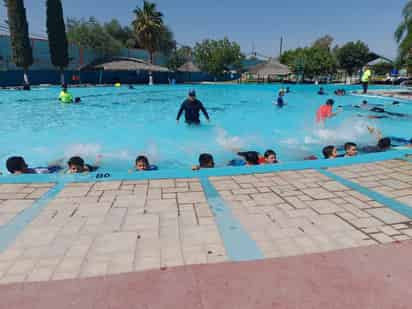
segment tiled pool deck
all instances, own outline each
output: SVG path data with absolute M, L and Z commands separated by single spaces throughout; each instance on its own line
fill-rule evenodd
M 412 164 L 405 156 L 401 158 L 322 169 L 317 168 L 289 171 L 279 171 L 242 175 L 146 180 L 120 180 L 100 182 L 70 182 L 58 185 L 54 183 L 0 184 L 0 308 L 53 308 L 53 300 L 62 308 L 240 308 L 316 308 L 363 308 L 407 308 L 412 292 L 409 282 L 412 269 L 406 262 L 412 258 Z M 105 293 L 109 287 L 122 288 L 115 305 Z M 313 290 L 313 285 L 328 290 L 328 280 L 340 283 L 324 295 Z M 396 292 L 381 288 L 388 284 L 386 275 L 395 276 Z M 339 289 L 351 299 L 335 303 Z M 234 284 L 239 295 L 234 298 L 228 287 Z M 202 281 L 213 283 L 215 288 L 203 286 Z M 296 287 L 300 287 L 302 296 L 297 295 Z M 299 296 L 307 301 L 292 300 Z M 267 290 L 269 284 L 277 290 Z

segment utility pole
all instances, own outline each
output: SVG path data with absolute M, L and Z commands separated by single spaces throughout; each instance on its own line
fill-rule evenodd
M 283 36 L 281 36 L 280 40 L 280 44 L 279 59 L 282 55 L 283 51 Z

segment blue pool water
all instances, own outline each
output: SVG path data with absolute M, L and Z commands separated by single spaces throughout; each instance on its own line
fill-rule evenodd
M 329 97 L 336 99 L 336 106 L 357 104 L 363 101 L 361 97 L 349 95 L 343 97 L 315 95 L 319 86 L 291 85 L 292 93 L 286 95 L 285 100 L 288 104 L 282 110 L 273 105 L 279 85 L 195 85 L 199 98 L 209 111 L 212 121 L 199 127 L 187 127 L 182 120 L 178 126 L 175 120 L 177 111 L 190 86 L 135 86 L 135 89 L 107 87 L 83 88 L 71 89 L 72 95 L 82 97 L 81 105 L 63 105 L 56 100 L 60 90 L 56 87 L 41 88 L 28 92 L 0 90 L 0 110 L 2 117 L 0 132 L 0 171 L 5 171 L 5 160 L 12 155 L 22 155 L 31 166 L 44 166 L 47 162 L 80 154 L 92 164 L 98 153 L 103 156 L 102 165 L 105 169 L 115 171 L 126 171 L 133 166 L 133 162 L 138 154 L 147 154 L 153 164 L 163 169 L 189 167 L 197 163 L 198 154 L 208 152 L 213 154 L 217 165 L 223 165 L 235 156 L 233 151 L 237 149 L 263 151 L 268 148 L 275 149 L 281 161 L 296 161 L 312 154 L 319 156 L 323 147 L 328 144 L 341 144 L 352 141 L 362 144 L 376 143 L 367 130 L 367 125 L 377 126 L 388 136 L 412 137 L 412 119 L 370 119 L 358 116 L 372 113 L 356 110 L 342 112 L 339 116 L 328 121 L 323 128 L 315 124 L 315 111 Z M 405 101 L 398 106 L 391 106 L 392 99 L 368 98 L 369 103 L 387 104 L 386 111 L 412 114 L 412 105 Z M 339 86 L 325 86 L 325 90 L 330 94 Z M 344 86 L 348 90 L 360 88 Z

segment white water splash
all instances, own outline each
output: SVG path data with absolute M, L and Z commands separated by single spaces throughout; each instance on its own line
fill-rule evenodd
M 91 157 L 95 157 L 101 154 L 101 146 L 98 144 L 75 144 L 68 146 L 66 150 L 65 151 L 65 156 L 67 157 L 78 156 Z
M 219 145 L 226 150 L 233 152 L 235 152 L 240 151 L 240 150 L 245 148 L 246 144 L 245 140 L 238 136 L 230 136 L 228 132 L 222 128 L 217 128 L 216 130 L 217 132 L 216 141 L 218 145 Z
M 317 127 L 314 128 L 311 136 L 305 136 L 304 140 L 305 144 L 340 144 L 348 142 L 370 141 L 372 138 L 367 128 L 370 123 L 367 121 L 359 119 L 350 118 L 345 121 L 335 128 Z

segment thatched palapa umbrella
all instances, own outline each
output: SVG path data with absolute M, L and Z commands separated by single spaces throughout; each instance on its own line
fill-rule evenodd
M 272 58 L 267 61 L 262 63 L 260 63 L 248 69 L 248 73 L 255 75 L 257 75 L 258 78 L 262 77 L 267 80 L 268 80 L 272 77 L 277 77 L 281 76 L 283 77 L 288 75 L 292 73 L 288 67 L 288 66 L 282 64 L 278 61 Z
M 188 75 L 189 78 L 187 79 L 191 80 L 192 76 L 192 73 L 200 73 L 201 71 L 198 66 L 191 61 L 188 61 L 185 63 L 177 69 L 177 71 Z
M 108 58 L 96 60 L 89 64 L 81 68 L 80 70 L 85 71 L 100 71 L 101 76 L 103 71 L 133 71 L 138 72 L 142 71 L 153 72 L 169 72 L 169 69 L 164 67 L 148 63 L 140 59 L 135 58 L 121 57 L 114 57 L 112 58 Z M 100 79 L 102 78 L 100 75 Z

